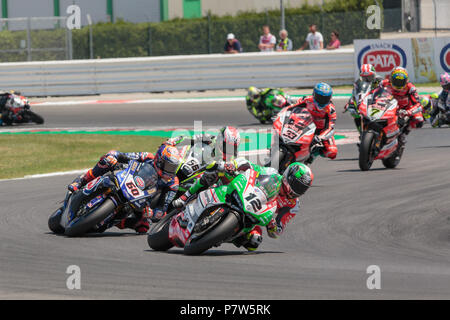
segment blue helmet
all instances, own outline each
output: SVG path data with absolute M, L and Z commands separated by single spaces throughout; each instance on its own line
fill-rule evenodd
M 315 102 L 319 108 L 323 108 L 329 104 L 332 96 L 332 89 L 330 85 L 326 83 L 322 82 L 316 84 L 313 90 L 313 97 Z

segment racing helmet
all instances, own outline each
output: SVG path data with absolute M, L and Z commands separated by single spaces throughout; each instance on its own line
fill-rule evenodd
M 240 144 L 240 134 L 236 128 L 230 126 L 226 126 L 221 128 L 218 135 L 216 139 L 215 153 L 216 157 L 221 155 L 223 160 L 226 161 L 231 159 L 237 157 L 238 153 L 238 149 Z
M 248 88 L 248 92 L 247 95 L 252 101 L 257 99 L 261 96 L 260 95 L 261 90 L 253 86 L 252 86 Z
M 420 104 L 421 104 L 423 108 L 427 108 L 429 105 L 431 101 L 429 97 L 425 96 L 421 96 L 420 99 Z
M 282 108 L 286 105 L 287 101 L 285 97 L 281 95 L 276 95 L 272 98 L 271 102 L 273 106 L 278 108 Z
M 312 184 L 314 177 L 312 172 L 309 167 L 302 163 L 298 162 L 293 162 L 295 163 L 290 164 L 283 174 L 283 185 L 282 187 L 283 191 L 288 198 L 296 198 L 304 194 Z
M 361 67 L 360 72 L 360 76 L 363 81 L 368 82 L 373 82 L 375 78 L 376 74 L 375 67 L 371 64 L 363 64 Z
M 165 180 L 170 180 L 175 176 L 178 169 L 182 161 L 181 157 L 177 149 L 177 148 L 163 144 L 158 149 L 155 155 L 154 160 L 154 164 L 156 168 L 159 175 Z
M 408 78 L 408 73 L 406 69 L 402 67 L 396 67 L 391 71 L 390 78 L 390 82 L 394 89 L 399 90 L 401 90 L 405 88 L 408 82 L 409 76 Z
M 440 85 L 442 86 L 443 90 L 448 91 L 450 90 L 450 75 L 446 72 L 440 75 Z
M 321 109 L 325 107 L 330 103 L 332 95 L 332 89 L 330 85 L 326 83 L 322 82 L 316 84 L 313 90 L 313 97 L 314 101 L 320 110 Z
M 276 169 L 270 167 L 266 169 L 264 174 L 260 174 L 257 179 L 257 185 L 262 191 L 266 197 L 267 201 L 273 200 L 279 193 L 281 189 L 282 185 L 283 177 L 278 173 Z

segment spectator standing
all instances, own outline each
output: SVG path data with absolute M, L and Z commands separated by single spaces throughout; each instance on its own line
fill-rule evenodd
M 242 52 L 242 48 L 240 43 L 235 37 L 233 33 L 229 33 L 227 36 L 227 41 L 225 44 L 224 49 L 224 53 L 227 54 L 234 54 Z
M 317 31 L 317 27 L 315 24 L 311 24 L 309 27 L 310 32 L 307 36 L 304 43 L 301 48 L 300 48 L 296 51 L 301 51 L 305 49 L 308 45 L 310 49 L 311 50 L 320 50 L 324 48 L 323 45 L 323 37 L 321 33 Z
M 276 42 L 276 37 L 274 36 L 270 33 L 270 29 L 268 25 L 264 25 L 262 29 L 263 29 L 263 34 L 260 38 L 259 44 L 258 47 L 261 51 L 262 52 L 269 52 L 274 51 L 274 49 Z
M 337 31 L 333 31 L 331 34 L 331 40 L 328 44 L 326 48 L 328 50 L 332 50 L 337 49 L 339 48 L 341 44 L 339 38 L 339 34 Z
M 284 29 L 279 32 L 280 37 L 280 41 L 278 43 L 276 47 L 276 51 L 292 51 L 293 47 L 293 45 L 292 40 L 288 38 L 288 34 L 287 30 Z

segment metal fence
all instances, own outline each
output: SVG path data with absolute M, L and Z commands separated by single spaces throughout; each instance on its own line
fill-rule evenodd
M 223 53 L 227 33 L 233 33 L 240 42 L 244 52 L 257 52 L 259 39 L 262 33 L 261 27 L 266 24 L 270 26 L 271 32 L 279 41 L 279 30 L 284 26 L 289 33 L 288 37 L 292 40 L 294 50 L 302 46 L 309 31 L 309 25 L 314 23 L 324 38 L 324 47 L 330 42 L 330 33 L 337 30 L 342 46 L 351 46 L 354 39 L 380 38 L 380 32 L 416 31 L 421 29 L 446 29 L 449 20 L 441 15 L 450 12 L 450 1 L 436 0 L 423 0 L 419 9 L 417 0 L 403 0 L 409 6 L 381 10 L 381 27 L 373 29 L 367 26 L 369 15 L 367 11 L 347 12 L 320 12 L 299 15 L 268 12 L 259 15 L 251 14 L 234 17 L 217 17 L 209 16 L 199 19 L 181 19 L 159 23 L 132 23 L 121 21 L 114 23 L 96 23 L 89 18 L 90 24 L 79 30 L 66 29 L 66 17 L 28 18 L 16 18 L 0 19 L 0 62 L 106 58 L 117 58 L 155 56 Z
M 0 40 L 1 44 L 0 51 L 0 61 L 4 62 L 21 61 L 63 60 L 73 58 L 72 41 L 72 33 L 70 29 L 66 28 L 66 17 L 26 17 L 24 18 L 12 18 L 0 19 Z

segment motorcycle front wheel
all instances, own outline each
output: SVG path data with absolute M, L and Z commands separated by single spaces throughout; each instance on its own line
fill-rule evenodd
M 368 171 L 371 167 L 375 158 L 374 153 L 375 145 L 374 147 L 375 141 L 375 136 L 374 132 L 370 131 L 368 131 L 363 133 L 361 140 L 359 151 L 359 166 L 362 171 Z
M 34 111 L 27 110 L 26 113 L 27 116 L 31 121 L 36 123 L 37 124 L 42 124 L 44 123 L 44 119 L 39 115 L 33 112 Z
M 184 248 L 184 255 L 198 255 L 206 251 L 212 247 L 226 240 L 232 236 L 237 233 L 240 227 L 239 222 L 237 217 L 234 213 L 230 211 L 226 217 L 218 224 L 205 234 L 199 238 L 193 239 L 186 244 Z
M 152 224 L 148 233 L 147 241 L 150 248 L 156 251 L 166 251 L 174 246 L 169 239 L 169 227 L 173 217 L 175 215 L 181 210 L 175 209 L 170 212 L 162 219 L 158 223 Z
M 83 235 L 93 228 L 98 224 L 104 220 L 114 211 L 115 207 L 114 202 L 110 199 L 106 199 L 99 207 L 95 209 L 91 212 L 76 219 L 74 223 L 67 227 L 64 234 L 69 237 L 74 237 Z

